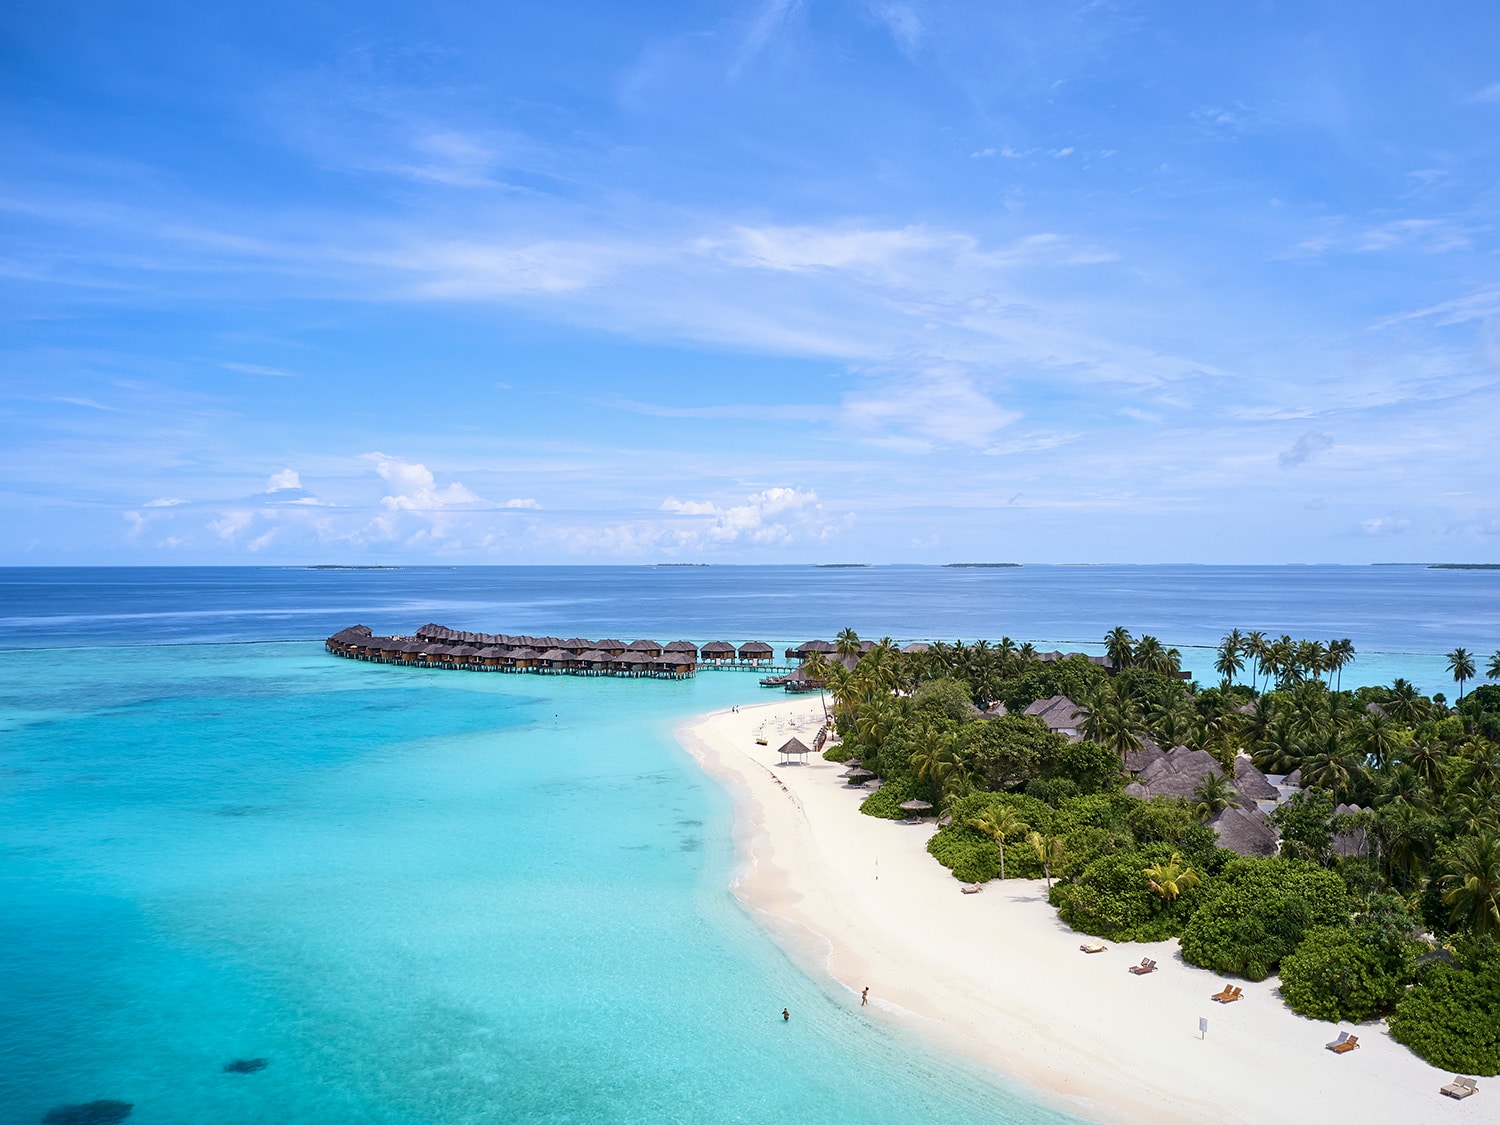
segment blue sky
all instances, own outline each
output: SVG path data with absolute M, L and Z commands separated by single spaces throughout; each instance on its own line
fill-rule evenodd
M 0 563 L 815 561 L 1339 562 L 1500 559 L 1497 216 L 1500 208 L 1500 10 L 1490 5 L 1306 4 L 942 3 L 829 0 L 662 4 L 110 3 L 16 0 L 0 8 Z

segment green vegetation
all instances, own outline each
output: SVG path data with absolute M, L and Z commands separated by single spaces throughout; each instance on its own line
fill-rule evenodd
M 839 659 L 813 658 L 807 668 L 825 683 L 842 743 L 824 755 L 835 760 L 857 757 L 884 782 L 861 806 L 866 814 L 900 820 L 904 800 L 929 800 L 944 819 L 928 850 L 961 881 L 1046 878 L 1050 901 L 1073 928 L 1116 941 L 1179 938 L 1185 961 L 1257 981 L 1279 971 L 1284 1001 L 1314 1019 L 1359 1021 L 1388 1014 L 1393 1036 L 1436 1064 L 1486 1075 L 1500 1069 L 1500 683 L 1469 688 L 1480 662 L 1464 648 L 1448 654 L 1459 697 L 1456 709 L 1399 679 L 1388 686 L 1342 690 L 1342 672 L 1356 654 L 1348 640 L 1310 641 L 1233 630 L 1215 652 L 1216 685 L 1184 683 L 1176 650 L 1118 628 L 1104 638 L 1110 669 L 1081 657 L 1043 660 L 1028 644 L 936 644 L 926 652 L 901 653 L 887 639 L 865 653 L 851 630 L 839 635 Z M 1252 806 L 1231 780 L 1240 754 L 1269 774 L 1298 774 L 1304 787 L 1271 816 L 1282 842 L 1274 858 L 1245 858 L 1221 849 L 1207 821 L 1229 808 Z M 1206 778 L 1189 799 L 1144 801 L 1124 794 L 1126 757 L 1146 742 L 1209 752 L 1229 776 Z M 1079 731 L 1072 737 L 1023 712 L 1031 703 L 1062 695 L 1078 706 L 1053 725 Z M 1485 667 L 1485 678 L 1500 681 L 1499 651 Z M 1430 959 L 1443 950 L 1463 953 L 1452 965 Z
M 1434 1065 L 1455 1071 L 1479 1075 L 1500 1075 L 1500 976 L 1500 948 L 1491 941 L 1473 946 L 1461 964 L 1431 963 L 1418 972 L 1418 985 L 1397 1003 L 1389 1019 L 1391 1036 Z

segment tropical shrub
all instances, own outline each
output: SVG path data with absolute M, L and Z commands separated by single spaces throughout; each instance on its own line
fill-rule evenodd
M 1296 860 L 1240 858 L 1227 863 L 1218 877 L 1208 884 L 1180 937 L 1184 961 L 1227 974 L 1260 980 L 1271 974 L 1283 958 L 1291 954 L 1308 930 L 1318 926 L 1347 925 L 1349 914 L 1344 884 L 1336 873 Z
M 1050 744 L 1051 752 L 1043 754 L 1038 768 L 1042 778 L 1071 780 L 1083 793 L 1101 793 L 1120 789 L 1124 783 L 1124 775 L 1119 757 L 1109 748 L 1090 741 L 1071 742 L 1061 736 L 1054 736 L 1058 741 Z
M 1115 940 L 1156 941 L 1174 935 L 1188 917 L 1198 892 L 1188 889 L 1173 902 L 1166 901 L 1150 890 L 1145 869 L 1170 858 L 1159 849 L 1148 851 L 1129 851 L 1103 856 L 1086 865 L 1074 881 L 1054 885 L 1049 901 L 1058 908 L 1060 918 L 1075 930 Z
M 951 870 L 955 878 L 967 883 L 982 883 L 1000 876 L 1000 851 L 995 842 L 966 821 L 961 823 L 955 819 L 954 823 L 944 827 L 928 841 L 927 850 L 940 863 Z M 1020 858 L 1020 849 L 1012 846 L 1007 857 L 1007 875 L 1015 875 L 1013 860 Z
M 1391 1036 L 1431 1064 L 1451 1071 L 1479 1075 L 1500 1075 L 1500 947 L 1489 941 L 1473 952 L 1464 965 L 1433 963 L 1420 972 L 1418 982 L 1396 1005 L 1388 1021 Z
M 910 774 L 901 774 L 888 779 L 881 788 L 872 794 L 861 803 L 860 811 L 868 816 L 897 820 L 906 818 L 909 814 L 899 807 L 902 802 L 926 796 L 928 786 Z
M 1403 977 L 1392 972 L 1386 956 L 1352 929 L 1341 927 L 1320 927 L 1309 930 L 1293 953 L 1283 959 L 1280 968 L 1281 994 L 1289 1007 L 1306 1016 L 1320 1020 L 1359 1022 L 1389 1010 L 1401 996 L 1405 986 Z

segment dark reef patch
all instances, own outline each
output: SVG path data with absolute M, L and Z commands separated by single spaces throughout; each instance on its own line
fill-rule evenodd
M 254 1058 L 252 1059 L 235 1059 L 223 1065 L 223 1072 L 245 1074 L 258 1072 L 266 1068 L 270 1061 L 265 1058 Z
M 133 1109 L 133 1103 L 116 1100 L 98 1100 L 88 1103 L 59 1106 L 49 1111 L 42 1119 L 43 1125 L 112 1125 L 129 1117 Z

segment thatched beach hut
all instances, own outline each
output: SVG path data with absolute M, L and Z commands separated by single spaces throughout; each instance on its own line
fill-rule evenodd
M 741 645 L 738 651 L 738 657 L 740 662 L 756 666 L 770 664 L 774 656 L 774 649 L 767 643 L 760 641 L 750 641 Z

